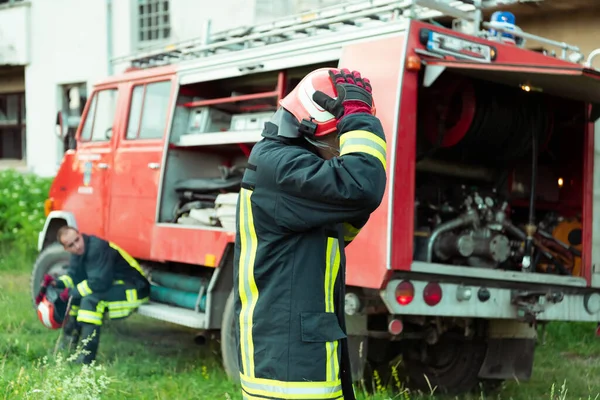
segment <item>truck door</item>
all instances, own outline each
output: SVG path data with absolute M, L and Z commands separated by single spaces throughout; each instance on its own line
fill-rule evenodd
M 115 112 L 117 108 L 118 94 L 118 87 L 110 87 L 97 90 L 90 101 L 85 115 L 85 119 L 79 135 L 76 155 L 73 167 L 74 189 L 77 188 L 76 193 L 68 199 L 69 204 L 64 205 L 69 208 L 86 210 L 77 213 L 77 220 L 78 226 L 83 232 L 104 237 L 106 233 L 106 223 L 108 214 L 109 194 L 108 175 L 113 166 L 112 145 L 112 140 L 113 133 L 116 129 L 115 120 Z
M 111 199 L 109 232 L 108 236 L 135 257 L 150 258 L 151 239 L 155 220 L 161 165 L 170 109 L 173 81 L 167 78 L 160 81 L 132 83 L 126 88 L 131 97 L 124 108 L 125 129 L 119 136 L 115 153 L 115 167 L 112 171 L 111 182 Z

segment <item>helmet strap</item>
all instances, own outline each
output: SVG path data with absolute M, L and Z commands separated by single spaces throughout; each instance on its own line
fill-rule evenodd
M 312 122 L 314 118 L 310 116 L 310 120 L 304 119 L 302 120 L 298 129 L 298 130 L 302 135 L 307 136 L 313 137 L 316 133 L 317 127 L 318 127 L 316 123 Z

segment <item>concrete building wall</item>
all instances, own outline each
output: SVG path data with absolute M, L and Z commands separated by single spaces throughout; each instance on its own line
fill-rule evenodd
M 594 8 L 564 13 L 540 14 L 532 17 L 520 18 L 516 23 L 526 32 L 545 37 L 553 40 L 565 42 L 579 47 L 586 57 L 595 49 L 600 47 L 600 8 Z M 600 57 L 592 65 L 597 68 L 600 68 Z M 527 47 L 541 45 L 528 40 Z M 547 46 L 550 49 L 554 50 L 555 48 Z
M 21 2 L 23 3 L 7 4 L 0 5 L 0 65 L 24 65 L 28 63 L 29 59 L 29 40 L 30 36 L 29 13 L 30 2 Z

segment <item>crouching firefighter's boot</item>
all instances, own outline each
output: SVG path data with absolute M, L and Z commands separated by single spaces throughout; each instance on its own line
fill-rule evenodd
M 82 353 L 78 357 L 75 363 L 85 364 L 89 364 L 96 359 L 100 338 L 100 327 L 92 324 L 82 323 L 81 326 L 82 326 L 81 330 L 80 337 L 82 348 Z

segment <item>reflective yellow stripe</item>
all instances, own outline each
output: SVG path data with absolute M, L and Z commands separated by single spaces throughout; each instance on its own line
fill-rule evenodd
M 141 267 L 135 258 L 134 258 L 130 255 L 124 250 L 114 243 L 110 242 L 109 241 L 109 246 L 118 251 L 122 257 L 126 260 L 129 265 L 134 268 L 143 276 L 145 276 L 145 275 Z
M 113 283 L 113 284 L 117 285 L 120 284 L 124 284 L 126 283 L 122 280 L 114 280 Z
M 242 370 L 244 374 L 250 377 L 254 377 L 254 350 L 252 332 L 254 309 L 258 300 L 259 295 L 256 283 L 254 277 L 254 269 L 255 257 L 257 249 L 257 237 L 254 227 L 253 214 L 251 204 L 251 198 L 252 192 L 242 187 L 240 194 L 240 243 L 241 247 L 240 251 L 239 270 L 239 292 L 241 303 L 240 322 L 240 341 L 242 361 Z
M 102 325 L 102 320 L 103 314 L 99 312 L 95 311 L 83 310 L 79 310 L 77 316 L 77 321 L 97 325 Z
M 126 294 L 127 302 L 131 303 L 135 303 L 137 300 L 137 290 L 135 289 L 128 289 L 127 291 L 126 289 Z
M 339 399 L 342 395 L 341 379 L 331 382 L 288 382 L 266 379 L 249 377 L 243 374 L 240 374 L 241 385 L 243 390 L 248 398 L 254 398 L 251 396 L 261 396 L 269 398 L 286 399 Z
M 337 238 L 327 238 L 326 263 L 324 286 L 325 300 L 325 312 L 331 313 L 335 313 L 334 291 L 335 283 L 339 268 L 340 261 L 339 242 Z M 333 382 L 339 380 L 339 362 L 337 353 L 338 347 L 338 341 L 325 342 L 326 360 L 326 381 Z
M 90 295 L 93 293 L 91 289 L 89 287 L 87 280 L 84 280 L 77 285 L 77 289 L 80 294 L 82 297 Z
M 137 298 L 137 291 L 134 289 L 129 289 L 135 292 L 134 296 L 135 300 L 133 301 L 122 301 L 102 302 L 103 310 L 108 308 L 109 314 L 109 318 L 120 318 L 128 316 L 132 313 L 141 305 L 149 302 L 149 297 L 147 297 L 140 299 Z M 128 298 L 131 296 L 127 294 Z
M 63 275 L 58 278 L 58 279 L 64 283 L 65 287 L 69 288 L 73 288 L 74 287 L 74 283 L 72 279 L 69 275 Z
M 343 233 L 344 241 L 346 242 L 350 242 L 356 238 L 360 231 L 360 229 L 356 228 L 349 223 L 343 223 Z
M 244 392 L 242 392 L 242 399 L 245 400 L 267 400 L 263 397 L 259 397 L 250 395 Z M 338 397 L 331 400 L 344 400 L 343 396 Z
M 387 146 L 385 140 L 370 132 L 361 130 L 351 131 L 343 134 L 340 138 L 340 156 L 351 153 L 363 153 L 368 154 L 378 159 L 382 164 L 385 170 L 387 169 L 386 164 L 386 158 Z

